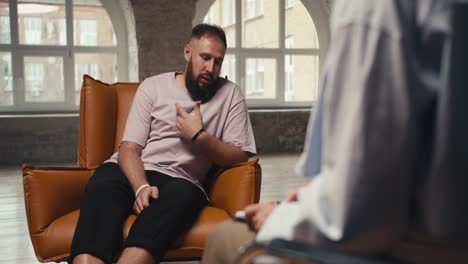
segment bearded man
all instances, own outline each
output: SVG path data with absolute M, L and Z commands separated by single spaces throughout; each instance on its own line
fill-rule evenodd
M 78 223 L 72 243 L 69 263 L 111 263 L 122 249 L 121 229 L 125 220 L 133 211 L 137 217 L 124 244 L 124 250 L 117 263 L 150 263 L 159 262 L 176 238 L 192 225 L 201 210 L 209 201 L 202 186 L 206 175 L 213 163 L 222 167 L 245 161 L 257 152 L 245 101 L 238 86 L 219 76 L 227 45 L 224 31 L 218 26 L 200 24 L 193 28 L 190 41 L 184 48 L 185 72 L 170 72 L 147 78 L 141 84 L 135 96 L 128 118 L 124 134 L 118 152 L 97 169 L 87 185 Z

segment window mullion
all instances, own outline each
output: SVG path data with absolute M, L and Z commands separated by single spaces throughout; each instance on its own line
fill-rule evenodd
M 73 48 L 74 44 L 73 7 L 73 0 L 65 0 L 65 15 L 67 38 L 67 52 L 63 59 L 64 61 L 64 81 L 65 103 L 69 106 L 73 106 L 75 101 L 74 82 L 75 78 L 74 63 L 74 52 Z
M 73 16 L 73 0 L 65 0 L 65 16 L 66 22 L 67 42 L 67 47 L 71 50 L 74 45 L 74 35 Z
M 74 108 L 75 96 L 74 87 L 74 56 L 69 52 L 63 56 L 63 60 L 64 66 L 63 64 L 64 84 L 65 102 L 67 106 L 67 108 Z
M 285 101 L 284 90 L 284 63 L 284 53 L 277 53 L 275 57 L 277 61 L 277 64 L 276 73 L 278 77 L 277 80 L 277 91 L 276 102 L 275 104 L 283 105 Z M 285 0 L 281 0 L 282 3 Z
M 15 0 L 10 0 L 9 3 L 10 14 L 9 12 L 10 20 L 10 39 L 12 47 L 14 48 L 14 46 L 18 44 L 18 18 L 17 1 Z
M 285 0 L 279 0 L 279 41 L 280 45 L 279 46 L 280 52 L 283 52 L 285 47 L 285 23 Z
M 16 108 L 21 107 L 25 104 L 24 95 L 24 76 L 22 56 L 17 52 L 19 43 L 18 9 L 16 0 L 9 0 L 10 7 L 10 34 L 11 48 L 12 68 L 12 72 L 14 81 L 13 86 L 13 107 Z
M 236 81 L 240 87 L 244 95 L 245 93 L 244 74 L 243 72 L 244 68 L 242 60 L 242 56 L 240 54 L 242 43 L 242 7 L 243 1 L 235 1 L 235 16 L 236 20 L 235 27 L 235 45 L 233 53 L 236 61 L 235 65 L 235 69 Z
M 277 84 L 277 96 L 276 98 L 280 105 L 283 105 L 285 101 L 285 71 L 284 67 L 285 67 L 284 59 L 285 49 L 285 0 L 279 0 L 279 44 L 280 42 L 279 49 L 279 54 L 277 57 L 277 77 L 278 75 Z
M 105 47 L 93 46 L 76 46 L 72 48 L 73 51 L 73 55 L 75 53 L 84 53 L 88 52 L 99 53 L 116 53 L 118 52 L 118 48 L 114 46 Z

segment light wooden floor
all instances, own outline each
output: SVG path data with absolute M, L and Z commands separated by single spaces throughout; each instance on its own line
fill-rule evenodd
M 19 167 L 13 168 L 0 168 L 0 263 L 21 264 L 26 264 L 39 263 L 36 259 L 28 234 L 25 212 L 22 183 L 22 178 Z M 292 190 L 306 182 L 305 178 L 295 176 L 293 169 L 299 156 L 296 154 L 280 155 L 259 156 L 262 168 L 262 174 L 261 201 L 277 200 L 281 200 Z M 199 263 L 197 262 L 179 262 L 179 264 L 186 263 Z

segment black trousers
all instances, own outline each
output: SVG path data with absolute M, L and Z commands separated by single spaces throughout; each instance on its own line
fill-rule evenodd
M 159 197 L 151 201 L 149 206 L 142 211 L 131 228 L 127 239 L 124 244 L 122 237 L 124 220 L 133 212 L 133 205 L 135 200 L 134 193 L 128 180 L 117 163 L 105 163 L 95 171 L 86 187 L 85 194 L 81 206 L 79 219 L 72 242 L 70 257 L 68 261 L 72 263 L 74 256 L 85 253 L 90 254 L 100 259 L 106 263 L 112 263 L 125 247 L 139 247 L 145 249 L 151 253 L 158 263 L 170 247 L 195 221 L 200 211 L 207 203 L 205 195 L 198 187 L 186 180 L 172 177 L 153 171 L 146 171 L 147 179 L 150 185 L 159 187 Z

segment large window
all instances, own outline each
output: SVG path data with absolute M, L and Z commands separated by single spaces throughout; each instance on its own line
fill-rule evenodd
M 320 68 L 320 63 L 327 47 L 328 35 L 328 13 L 322 1 L 316 0 L 244 0 L 240 1 L 228 0 L 216 0 L 203 12 L 197 14 L 194 20 L 194 24 L 202 22 L 218 24 L 225 30 L 228 43 L 228 47 L 221 75 L 239 84 L 243 90 L 249 107 L 295 107 L 310 106 L 318 97 L 318 79 Z
M 0 112 L 38 112 L 77 111 L 79 103 L 79 96 L 83 74 L 87 74 L 107 82 L 111 82 L 128 79 L 128 70 L 126 41 L 116 41 L 126 39 L 126 29 L 120 26 L 123 25 L 121 16 L 115 14 L 115 2 L 111 0 L 0 0 Z M 114 30 L 114 25 L 120 25 L 119 30 Z M 112 9 L 105 9 L 103 3 Z

